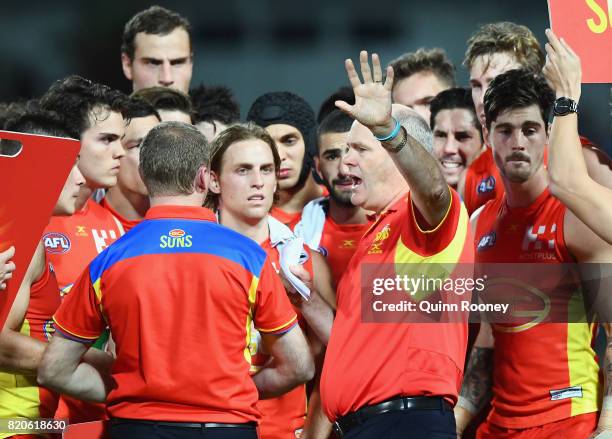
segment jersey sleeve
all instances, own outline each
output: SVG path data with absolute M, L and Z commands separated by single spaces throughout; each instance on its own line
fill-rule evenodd
M 79 342 L 88 343 L 93 343 L 102 333 L 106 327 L 106 323 L 101 310 L 100 296 L 97 292 L 99 289 L 99 279 L 96 279 L 96 283 L 92 282 L 90 272 L 89 266 L 88 266 L 66 296 L 53 317 L 55 329 L 65 337 Z
M 461 209 L 465 209 L 460 200 L 459 196 L 456 191 L 449 187 L 451 194 L 451 200 L 446 213 L 440 224 L 436 228 L 431 228 L 413 203 L 410 192 L 407 201 L 408 205 L 407 224 L 402 230 L 402 241 L 406 247 L 423 256 L 430 256 L 438 253 L 444 249 L 453 239 L 457 230 Z
M 297 316 L 287 296 L 287 294 L 279 276 L 274 270 L 270 262 L 269 258 L 266 258 L 259 280 L 256 299 L 254 320 L 256 329 L 262 333 L 275 334 L 280 334 L 286 332 L 294 326 L 297 322 Z

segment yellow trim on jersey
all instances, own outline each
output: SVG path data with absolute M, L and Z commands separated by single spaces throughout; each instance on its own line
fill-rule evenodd
M 255 328 L 260 332 L 267 333 L 268 333 L 277 331 L 281 329 L 289 326 L 294 323 L 297 319 L 297 315 L 295 315 L 291 320 L 284 324 L 274 328 L 270 329 Z
M 416 208 L 411 197 L 411 211 L 414 222 L 417 228 L 421 233 L 425 234 L 434 233 L 443 225 L 447 218 L 451 210 L 454 200 L 453 194 L 449 186 L 447 184 L 447 189 L 450 195 L 450 202 L 448 206 L 447 210 L 443 218 L 440 222 L 434 229 L 430 230 L 422 230 L 416 218 L 415 213 Z
M 53 319 L 54 325 L 60 328 L 60 331 L 62 331 L 81 339 L 88 340 L 95 340 L 99 338 L 101 334 L 91 337 L 93 336 L 83 336 L 68 330 L 60 324 L 59 324 L 55 318 L 54 316 Z
M 252 330 L 253 314 L 259 280 L 259 277 L 253 276 L 250 287 L 248 293 L 249 312 L 247 316 L 246 327 L 246 342 L 244 352 L 244 356 L 248 364 L 251 365 L 252 363 L 252 356 L 250 351 L 250 347 L 252 334 Z
M 571 417 L 601 410 L 600 403 L 603 389 L 599 382 L 599 367 L 595 359 L 596 354 L 591 346 L 594 324 L 585 322 L 585 313 L 582 293 L 580 289 L 572 294 L 568 306 L 568 322 L 578 322 L 576 323 L 568 323 L 567 338 L 567 349 L 569 380 L 569 387 L 578 386 L 582 387 L 582 398 L 571 398 Z

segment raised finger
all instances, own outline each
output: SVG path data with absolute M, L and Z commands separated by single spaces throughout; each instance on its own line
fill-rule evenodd
M 382 83 L 382 70 L 379 55 L 373 52 L 372 57 L 372 66 L 373 76 L 374 82 L 378 82 Z
M 576 58 L 580 58 L 579 57 L 573 50 L 566 41 L 562 38 L 561 37 L 560 42 L 570 55 L 571 55 Z
M 349 81 L 353 89 L 361 85 L 361 82 L 355 68 L 352 60 L 350 59 L 346 59 L 345 62 L 345 69 L 346 69 Z
M 388 66 L 386 70 L 386 77 L 385 81 L 384 86 L 386 90 L 391 91 L 393 86 L 394 78 L 394 71 L 392 66 Z
M 372 82 L 372 76 L 370 67 L 368 59 L 368 52 L 364 50 L 363 49 L 360 53 L 360 62 L 361 72 L 363 79 L 364 83 L 367 83 Z
M 558 52 L 564 49 L 563 48 L 557 37 L 551 29 L 547 29 L 546 31 L 546 35 L 552 48 L 557 52 Z

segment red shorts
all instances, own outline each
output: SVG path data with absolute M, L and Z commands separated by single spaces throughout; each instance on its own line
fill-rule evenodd
M 476 435 L 476 439 L 588 439 L 595 430 L 597 426 L 598 414 L 594 412 L 575 416 L 554 422 L 531 428 L 521 429 L 509 429 L 487 422 L 483 423 L 477 431 Z

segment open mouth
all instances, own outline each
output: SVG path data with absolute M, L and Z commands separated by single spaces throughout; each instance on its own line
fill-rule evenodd
M 460 162 L 453 161 L 447 160 L 440 160 L 440 162 L 444 168 L 451 169 L 455 169 L 461 167 L 462 167 L 463 164 Z
M 351 189 L 355 190 L 357 188 L 362 184 L 362 179 L 358 177 L 354 176 L 351 176 L 351 180 L 352 184 Z
M 343 180 L 338 180 L 334 182 L 334 186 L 344 189 L 348 189 L 352 188 L 353 184 L 353 180 L 351 179 L 347 179 Z
M 262 201 L 265 199 L 264 195 L 260 194 L 256 194 L 249 196 L 247 200 L 250 201 Z

